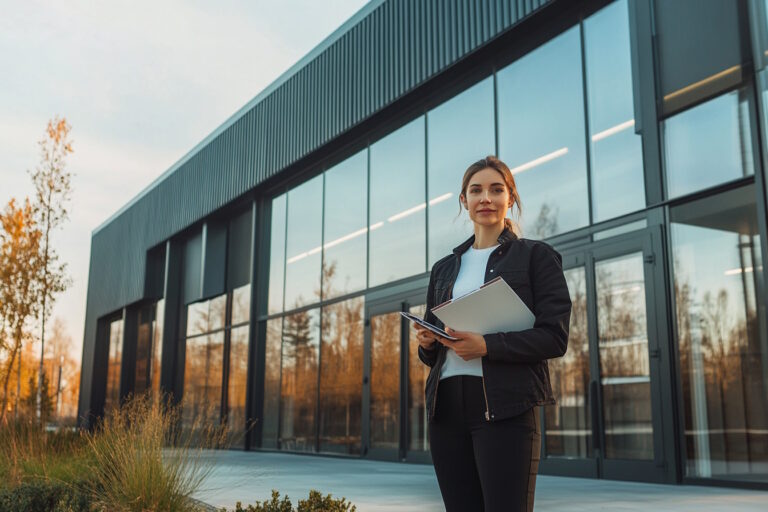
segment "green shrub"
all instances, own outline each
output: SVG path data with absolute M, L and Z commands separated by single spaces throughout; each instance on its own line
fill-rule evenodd
M 248 505 L 245 509 L 239 501 L 234 512 L 356 512 L 356 507 L 350 503 L 347 502 L 345 498 L 336 499 L 329 494 L 324 496 L 319 492 L 311 489 L 308 499 L 299 501 L 297 508 L 293 508 L 292 504 L 288 497 L 284 496 L 282 500 L 279 499 L 279 491 L 273 490 L 271 501 L 257 502 L 253 505 Z
M 7 512 L 89 512 L 91 507 L 88 495 L 80 490 L 78 486 L 46 481 L 33 480 L 22 483 L 15 487 L 0 490 L 0 510 Z

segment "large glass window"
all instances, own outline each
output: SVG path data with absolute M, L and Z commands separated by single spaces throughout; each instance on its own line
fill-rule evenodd
M 679 362 L 684 411 L 686 470 L 688 476 L 768 481 L 768 345 L 758 317 L 764 298 L 758 293 L 763 265 L 761 259 L 754 186 L 749 186 L 673 208 L 671 212 L 671 230 Z
M 584 226 L 589 223 L 585 141 L 584 103 L 582 77 L 580 32 L 578 26 L 571 29 L 498 72 L 499 154 L 514 174 L 523 205 L 522 223 L 524 236 L 531 238 L 543 238 Z
M 316 413 L 318 382 L 320 325 L 318 308 L 292 314 L 285 317 L 283 328 L 281 389 L 280 400 L 280 429 L 279 446 L 283 449 L 294 451 L 316 451 Z
M 150 378 L 151 388 L 154 393 L 159 393 L 161 388 L 161 382 L 163 343 L 164 323 L 165 301 L 162 299 L 157 302 L 155 309 L 155 324 L 153 334 L 151 354 L 152 360 L 150 370 Z
M 270 264 L 268 298 L 268 313 L 272 314 L 283 311 L 285 265 L 286 208 L 287 199 L 287 195 L 283 194 L 273 199 L 271 210 L 270 245 Z
M 464 172 L 469 165 L 486 156 L 495 153 L 495 131 L 493 77 L 486 79 L 431 111 L 427 115 L 428 208 L 429 262 L 430 267 L 473 233 L 472 224 L 465 210 L 460 210 L 458 198 Z
M 663 124 L 666 180 L 668 198 L 675 197 L 746 176 L 754 174 L 747 91 L 743 89 L 728 93 L 665 120 Z
M 567 353 L 563 357 L 549 361 L 549 366 L 553 391 L 558 404 L 545 408 L 545 452 L 547 456 L 569 457 L 592 457 L 592 430 L 589 397 L 590 370 L 589 365 L 589 351 L 586 279 L 585 267 L 577 267 L 564 271 L 572 303 Z
M 364 301 L 362 296 L 351 300 L 336 303 L 325 307 L 322 312 L 322 333 L 320 387 L 320 413 L 319 420 L 320 450 L 354 454 L 359 454 L 361 450 L 361 422 L 364 326 L 363 328 Z
M 326 299 L 364 289 L 366 284 L 367 210 L 367 151 L 362 151 L 329 170 L 325 174 L 323 281 L 323 298 Z
M 370 253 L 369 286 L 374 286 L 424 272 L 426 267 L 425 220 L 425 169 L 424 118 L 420 117 L 371 146 L 370 151 Z
M 282 330 L 283 318 L 277 318 L 266 321 L 266 357 L 264 377 L 264 404 L 262 434 L 262 448 L 277 448 L 278 431 L 279 427 L 281 378 L 281 362 Z
M 323 184 L 323 176 L 320 175 L 288 192 L 287 231 L 285 278 L 285 309 L 293 309 L 309 303 L 317 302 L 320 298 L 322 225 Z
M 135 378 L 134 393 L 139 394 L 145 391 L 149 386 L 150 373 L 152 360 L 151 357 L 153 320 L 155 304 L 141 308 L 138 314 L 138 323 L 136 353 Z
M 107 381 L 105 400 L 105 411 L 119 406 L 123 339 L 123 319 L 121 318 L 110 322 L 109 327 L 108 352 Z
M 371 368 L 370 387 L 371 391 L 370 406 L 370 439 L 371 447 L 379 448 L 392 448 L 397 449 L 399 445 L 400 362 L 401 322 L 402 318 L 399 313 L 395 312 L 370 317 L 371 335 Z
M 227 414 L 228 430 L 232 444 L 243 448 L 245 443 L 246 409 L 249 325 L 245 324 L 231 329 L 230 336 L 229 371 L 227 393 Z
M 183 402 L 182 411 L 183 421 L 186 426 L 193 426 L 198 422 L 202 422 L 207 425 L 218 424 L 221 411 L 222 381 L 224 342 L 224 332 L 220 331 L 216 333 L 200 335 L 186 340 Z
M 635 131 L 633 93 L 631 67 L 628 10 L 627 0 L 621 0 L 608 6 L 584 21 L 584 35 L 591 153 L 591 184 L 593 221 L 597 222 L 615 217 L 645 207 L 645 201 L 641 137 Z
M 421 362 L 418 356 L 418 349 L 419 345 L 414 322 L 409 322 L 409 366 L 408 389 L 408 450 L 413 451 L 429 451 L 429 445 L 425 397 L 425 387 L 430 368 Z M 426 309 L 426 305 L 411 306 L 408 312 L 423 319 Z

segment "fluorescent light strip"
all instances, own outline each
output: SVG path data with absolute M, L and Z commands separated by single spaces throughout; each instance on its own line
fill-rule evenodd
M 706 86 L 721 79 L 728 77 L 730 75 L 738 73 L 741 71 L 741 65 L 736 65 L 697 82 L 696 82 L 664 96 L 663 100 L 667 102 L 701 87 Z
M 354 232 L 327 243 L 323 247 L 327 249 L 351 239 L 364 234 L 368 231 L 368 228 L 363 228 Z M 290 264 L 300 260 L 310 255 L 320 252 L 321 248 L 318 246 L 308 251 L 299 254 L 286 260 L 286 263 Z M 369 229 L 372 231 L 383 226 L 384 222 L 379 222 L 372 225 Z
M 724 272 L 724 275 L 737 275 L 742 273 L 742 268 L 737 268 L 735 269 L 728 270 Z M 747 267 L 743 269 L 744 272 L 753 272 L 753 267 Z
M 447 193 L 432 199 L 430 200 L 429 201 L 429 205 L 432 206 L 448 199 L 453 196 L 453 193 Z
M 591 138 L 593 142 L 596 142 L 603 139 L 627 129 L 633 127 L 635 123 L 634 118 L 624 122 L 600 132 L 593 134 Z
M 511 174 L 516 174 L 530 169 L 537 166 L 555 159 L 564 155 L 569 151 L 567 147 L 562 148 L 557 150 L 536 159 L 530 161 L 515 168 L 511 169 Z
M 388 222 L 394 222 L 426 208 L 426 203 L 421 203 L 416 206 L 404 211 L 394 215 L 388 218 Z

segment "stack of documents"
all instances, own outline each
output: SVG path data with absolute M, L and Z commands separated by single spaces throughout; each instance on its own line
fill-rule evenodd
M 514 291 L 501 277 L 497 277 L 477 289 L 432 308 L 432 312 L 447 326 L 455 330 L 483 334 L 519 331 L 532 328 L 535 320 L 535 316 Z

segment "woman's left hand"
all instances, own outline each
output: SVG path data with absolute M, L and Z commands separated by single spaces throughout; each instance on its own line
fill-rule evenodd
M 448 328 L 445 329 L 450 335 L 460 339 L 457 341 L 453 341 L 445 339 L 441 337 L 437 337 L 438 342 L 453 350 L 460 357 L 466 361 L 487 355 L 487 348 L 485 340 L 483 336 L 479 334 L 470 332 L 458 331 Z

